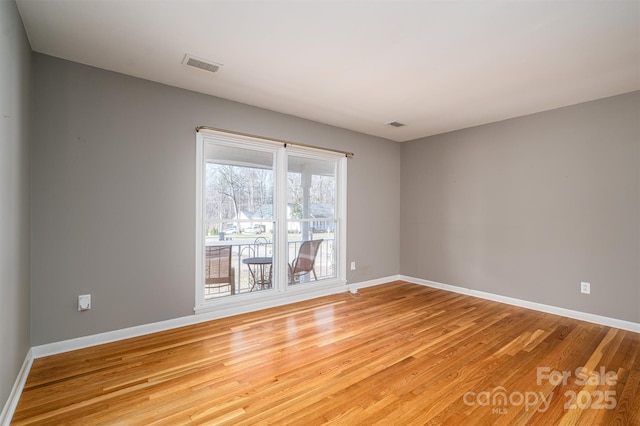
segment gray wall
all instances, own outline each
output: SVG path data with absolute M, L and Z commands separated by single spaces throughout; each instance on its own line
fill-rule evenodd
M 358 272 L 350 279 L 357 282 L 399 274 L 400 146 L 396 143 L 237 103 L 81 65 L 34 53 L 32 225 L 32 305 L 31 344 L 36 345 L 194 314 L 195 201 L 195 126 L 206 125 L 355 152 L 348 164 L 348 260 L 358 262 Z M 77 294 L 92 293 L 93 310 L 83 313 L 77 311 Z
M 195 126 L 206 125 L 352 151 L 357 155 L 349 161 L 348 260 L 358 262 L 358 270 L 349 278 L 352 283 L 402 274 L 636 322 L 640 322 L 640 207 L 639 92 L 400 144 L 265 110 L 77 64 L 35 53 L 33 57 L 32 295 L 31 344 L 36 345 L 193 314 L 194 297 L 195 159 Z M 94 308 L 85 314 L 76 311 L 77 294 L 92 293 Z M 590 297 L 578 293 L 580 280 L 593 283 Z
M 30 59 L 30 48 L 14 1 L 0 0 L 0 210 L 0 407 L 4 405 L 30 346 L 29 337 L 30 303 L 29 299 L 30 271 L 29 255 L 30 247 L 30 211 L 29 192 L 30 182 L 28 126 Z
M 402 145 L 401 273 L 409 276 L 640 323 L 640 91 L 587 103 L 408 142 Z M 591 282 L 591 295 L 580 294 L 580 281 Z

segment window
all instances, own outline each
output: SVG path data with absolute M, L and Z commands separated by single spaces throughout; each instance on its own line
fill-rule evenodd
M 318 149 L 296 146 L 222 132 L 200 130 L 197 139 L 196 313 L 238 307 L 275 305 L 331 293 L 345 285 L 346 189 L 346 159 L 344 155 Z
M 288 157 L 288 181 L 287 192 L 288 206 L 287 223 L 288 237 L 287 246 L 290 269 L 289 276 L 289 284 L 293 285 L 336 278 L 336 230 L 337 226 L 336 205 L 336 172 L 337 162 L 299 153 L 290 153 Z

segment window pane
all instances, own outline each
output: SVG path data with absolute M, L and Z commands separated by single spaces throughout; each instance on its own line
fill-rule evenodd
M 295 221 L 289 221 L 288 243 L 289 279 L 289 285 L 312 282 L 337 277 L 336 256 L 336 246 L 335 221 L 329 221 L 322 224 L 322 229 L 313 227 L 309 238 L 303 239 L 300 230 L 305 222 Z
M 335 218 L 336 181 L 335 174 L 336 165 L 334 161 L 314 159 L 290 155 L 288 162 L 289 166 L 288 177 L 288 202 L 291 209 L 293 218 L 301 219 L 322 218 Z
M 272 288 L 272 268 L 274 223 L 273 210 L 273 153 L 250 149 L 231 147 L 210 143 L 205 145 L 205 186 L 204 218 L 205 248 L 204 271 L 205 299 L 244 293 Z
M 294 285 L 336 277 L 336 235 L 336 161 L 289 154 L 288 159 L 287 218 L 289 274 L 289 284 Z

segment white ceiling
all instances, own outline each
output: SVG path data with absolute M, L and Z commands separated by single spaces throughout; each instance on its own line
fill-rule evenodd
M 623 93 L 640 89 L 640 1 L 560 1 L 520 0 L 455 1 L 347 0 L 337 1 L 153 0 L 16 0 L 32 47 L 37 52 L 277 111 L 397 141 L 408 140 Z M 181 65 L 186 53 L 225 65 L 216 75 Z M 406 127 L 396 128 L 383 124 L 393 120 L 406 123 Z

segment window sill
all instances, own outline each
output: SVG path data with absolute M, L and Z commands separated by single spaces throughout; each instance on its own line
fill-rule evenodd
M 346 280 L 332 280 L 317 284 L 302 284 L 298 286 L 289 287 L 286 291 L 278 291 L 277 289 L 265 290 L 258 292 L 220 298 L 221 299 L 211 300 L 194 307 L 194 311 L 196 315 L 203 314 L 214 314 L 212 319 L 225 317 L 259 310 L 283 305 L 324 296 L 348 291 Z

